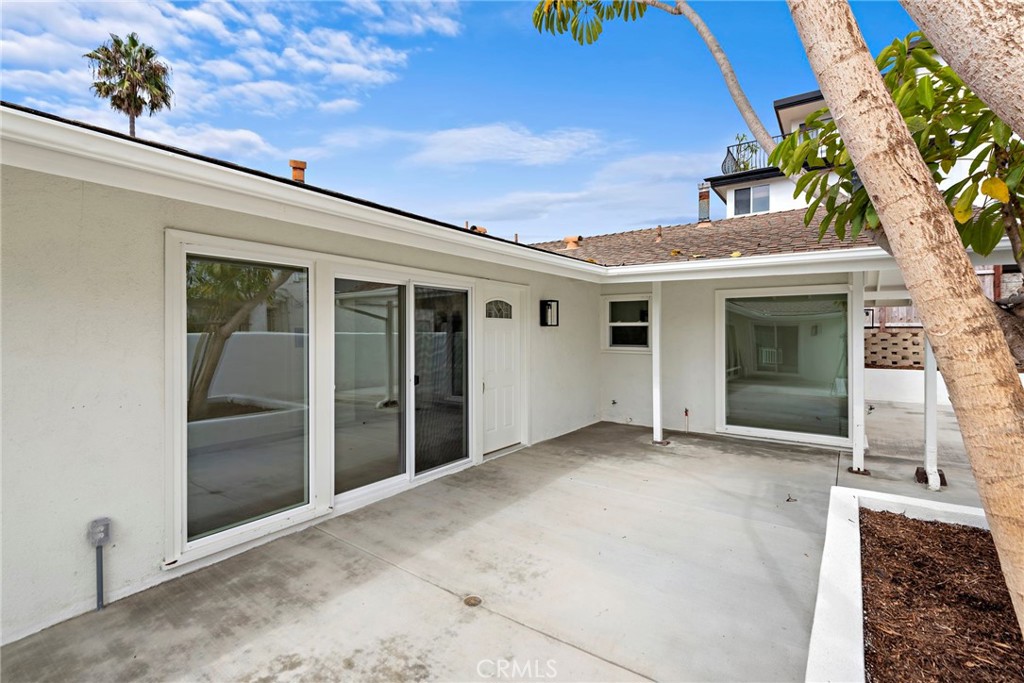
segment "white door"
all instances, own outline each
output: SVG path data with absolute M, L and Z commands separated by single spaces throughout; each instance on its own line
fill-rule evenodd
M 484 346 L 483 351 L 483 452 L 489 453 L 521 442 L 520 417 L 520 326 L 522 322 L 522 312 L 519 308 L 520 297 L 517 290 L 489 292 L 485 300 L 485 313 L 483 325 Z

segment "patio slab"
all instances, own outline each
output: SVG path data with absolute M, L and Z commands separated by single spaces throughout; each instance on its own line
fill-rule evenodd
M 5 681 L 46 680 L 529 680 L 800 680 L 804 672 L 829 495 L 844 456 L 837 452 L 669 433 L 670 446 L 652 446 L 648 429 L 601 423 L 427 484 L 112 604 L 102 612 L 83 615 L 2 648 L 2 676 Z M 483 605 L 468 608 L 461 599 L 470 593 L 482 597 Z M 924 487 L 904 483 L 903 492 L 913 495 Z

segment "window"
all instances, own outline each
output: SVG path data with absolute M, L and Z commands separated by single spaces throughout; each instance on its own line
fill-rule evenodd
M 508 319 L 512 319 L 512 305 L 502 300 L 493 300 L 486 303 L 485 308 L 485 317 L 489 318 Z
M 606 299 L 606 327 L 604 348 L 612 350 L 649 350 L 649 297 L 629 297 L 617 297 Z
M 186 260 L 186 340 L 188 376 L 187 397 L 187 487 L 185 504 L 188 542 L 310 504 L 309 455 L 310 434 L 309 421 L 308 269 L 298 267 L 189 254 Z
M 738 189 L 734 191 L 734 215 L 740 215 L 752 213 L 765 212 L 769 210 L 769 185 L 765 184 L 748 188 Z

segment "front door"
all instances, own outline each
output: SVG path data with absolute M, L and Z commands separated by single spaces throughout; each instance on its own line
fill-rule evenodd
M 483 325 L 484 348 L 483 389 L 483 452 L 488 453 L 520 443 L 520 327 L 522 315 L 519 304 L 519 291 L 509 287 L 508 291 L 494 290 L 485 299 L 485 313 Z

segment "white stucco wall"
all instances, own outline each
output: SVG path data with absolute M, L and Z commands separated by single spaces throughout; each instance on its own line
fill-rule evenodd
M 696 432 L 715 433 L 715 294 L 716 290 L 763 288 L 768 296 L 772 287 L 823 284 L 847 284 L 847 275 L 796 276 L 765 278 L 738 278 L 664 283 L 662 297 L 662 395 L 664 428 L 680 430 L 685 427 L 684 410 L 690 409 L 689 429 Z M 652 411 L 651 354 L 627 354 L 608 351 L 601 354 L 601 415 L 603 420 L 651 426 Z M 649 285 L 605 285 L 601 294 L 649 293 Z
M 113 519 L 113 544 L 107 548 L 107 594 L 116 598 L 173 577 L 184 570 L 164 571 L 166 471 L 165 428 L 165 358 L 164 230 L 173 228 L 531 286 L 525 321 L 530 327 L 531 375 L 529 379 L 531 439 L 539 442 L 598 420 L 599 374 L 597 285 L 529 272 L 490 261 L 476 261 L 197 205 L 5 166 L 2 170 L 2 349 L 3 377 L 2 568 L 3 642 L 89 609 L 94 603 L 93 551 L 84 538 L 88 520 L 104 515 Z M 561 300 L 561 326 L 539 329 L 536 314 L 541 297 Z
M 924 370 L 904 369 L 887 369 L 865 368 L 865 401 L 883 401 L 917 403 L 924 403 Z M 939 405 L 951 405 L 947 388 L 940 373 L 938 377 L 937 388 L 937 398 Z M 1024 384 L 1024 373 L 1020 377 L 1023 386 Z

